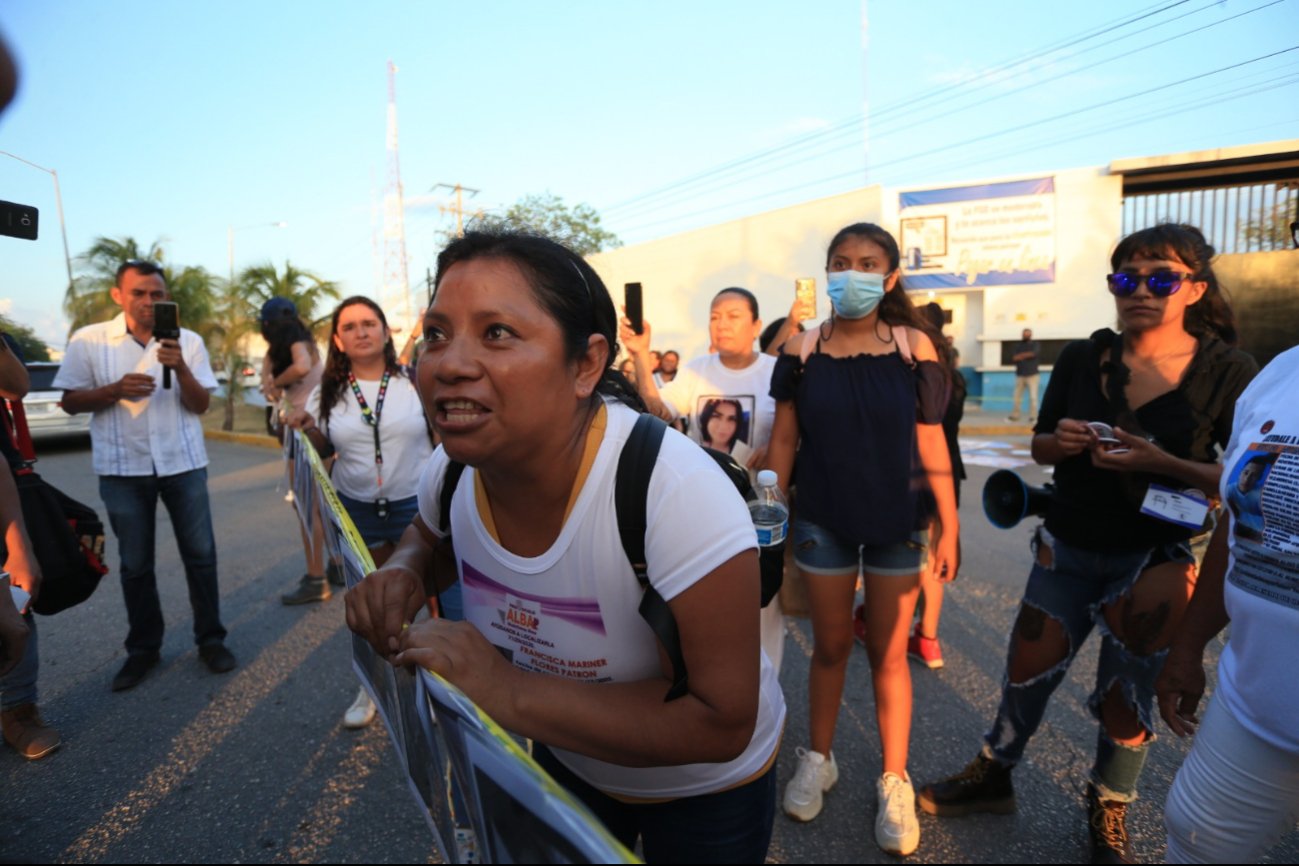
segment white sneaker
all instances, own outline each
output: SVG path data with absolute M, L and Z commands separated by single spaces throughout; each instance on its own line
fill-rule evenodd
M 822 809 L 823 793 L 830 790 L 838 780 L 837 766 L 832 751 L 828 759 L 820 753 L 799 747 L 795 751 L 800 760 L 795 775 L 786 786 L 782 806 L 787 815 L 797 820 L 806 822 L 814 819 Z
M 475 831 L 468 828 L 456 827 L 454 835 L 454 843 L 457 850 L 458 862 L 464 864 L 474 864 L 480 862 L 480 856 L 477 847 Z
M 346 712 L 343 721 L 344 727 L 351 729 L 360 729 L 366 727 L 372 722 L 377 710 L 376 706 L 365 689 L 361 688 L 352 704 Z
M 875 826 L 876 841 L 880 848 L 888 853 L 903 856 L 912 854 L 918 847 L 920 832 L 915 811 L 915 793 L 909 776 L 900 777 L 892 773 L 885 773 L 877 782 L 878 805 Z

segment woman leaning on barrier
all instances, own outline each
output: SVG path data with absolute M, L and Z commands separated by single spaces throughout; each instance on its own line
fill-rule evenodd
M 615 469 L 638 414 L 636 394 L 610 365 L 617 352 L 615 308 L 601 279 L 581 258 L 556 242 L 520 234 L 469 232 L 439 255 L 435 298 L 424 319 L 426 350 L 417 371 L 421 397 L 442 443 L 421 480 L 419 515 L 384 568 L 370 575 L 347 596 L 349 626 L 395 664 L 418 664 L 446 677 L 507 729 L 534 740 L 537 761 L 575 794 L 630 848 L 640 836 L 650 862 L 763 862 L 770 838 L 774 809 L 774 765 L 785 712 L 780 687 L 759 648 L 759 584 L 756 537 L 745 503 L 703 449 L 668 429 L 648 484 L 645 547 L 649 581 L 675 617 L 689 680 L 685 695 L 666 701 L 673 669 L 638 609 L 643 594 L 620 540 L 614 505 Z M 427 620 L 403 629 L 418 614 L 426 594 L 421 579 L 439 542 L 441 486 L 451 459 L 467 465 L 451 498 L 449 523 L 466 622 Z
M 1057 361 L 1041 405 L 1031 449 L 1036 462 L 1054 466 L 1055 496 L 1033 542 L 1034 562 L 1010 641 L 1000 707 L 979 755 L 961 773 L 921 789 L 917 798 L 924 811 L 939 815 L 1015 811 L 1011 773 L 1041 721 L 1048 702 L 1092 628 L 1100 627 L 1102 639 L 1096 686 L 1087 704 L 1101 725 L 1086 794 L 1093 862 L 1131 862 L 1125 820 L 1154 733 L 1153 686 L 1197 578 L 1189 542 L 1199 534 L 1222 471 L 1217 455 L 1230 436 L 1235 402 L 1258 369 L 1251 357 L 1236 349 L 1235 319 L 1210 265 L 1213 251 L 1197 227 L 1165 223 L 1124 237 L 1112 254 L 1108 284 L 1115 304 L 1120 333 L 1105 329 L 1067 346 Z

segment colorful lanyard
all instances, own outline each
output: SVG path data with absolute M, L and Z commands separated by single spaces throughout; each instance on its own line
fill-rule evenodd
M 374 437 L 375 461 L 378 480 L 378 487 L 382 487 L 383 480 L 382 475 L 383 458 L 381 450 L 379 426 L 382 410 L 391 373 L 386 369 L 382 377 L 374 410 L 370 409 L 354 375 L 349 369 L 348 380 L 364 419 L 372 428 Z

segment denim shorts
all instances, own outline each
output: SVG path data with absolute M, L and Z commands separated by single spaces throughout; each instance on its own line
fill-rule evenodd
M 804 572 L 814 574 L 843 574 L 860 569 L 871 574 L 891 576 L 918 573 L 925 567 L 928 559 L 929 534 L 927 530 L 913 531 L 907 540 L 884 545 L 857 545 L 844 541 L 831 531 L 801 517 L 795 519 L 792 534 L 795 562 Z
M 367 546 L 373 546 L 386 542 L 397 543 L 418 512 L 418 497 L 414 496 L 405 499 L 395 500 L 388 503 L 386 517 L 379 517 L 374 502 L 354 499 L 339 493 L 339 498 Z

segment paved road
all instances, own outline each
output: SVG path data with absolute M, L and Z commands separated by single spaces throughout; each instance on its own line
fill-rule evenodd
M 184 586 L 167 522 L 160 519 L 159 569 L 168 629 L 161 667 L 135 690 L 113 695 L 108 684 L 123 659 L 125 613 L 113 574 L 83 606 L 41 622 L 42 708 L 63 733 L 65 746 L 45 761 L 26 763 L 10 750 L 0 748 L 0 860 L 95 862 L 405 862 L 434 860 L 433 846 L 380 726 L 358 733 L 341 729 L 340 719 L 354 692 L 339 598 L 304 609 L 281 607 L 276 596 L 296 580 L 302 564 L 293 515 L 277 490 L 281 467 L 275 451 L 210 441 L 211 487 L 221 561 L 223 611 L 241 667 L 223 678 L 208 674 L 194 653 Z M 996 703 L 1005 639 L 1026 571 L 1028 527 L 1004 532 L 991 529 L 977 512 L 977 493 L 990 470 L 972 466 L 964 505 L 966 573 L 948 596 L 941 630 L 948 667 L 935 674 L 914 667 L 916 708 L 911 771 L 918 782 L 954 771 L 971 758 Z M 922 844 L 914 862 L 1076 862 L 1087 856 L 1081 797 L 1096 732 L 1084 705 L 1095 670 L 1095 638 L 1062 687 L 1016 778 L 1021 807 L 1015 816 L 937 820 L 922 815 Z M 778 816 L 772 862 L 890 862 L 873 844 L 874 780 L 880 770 L 865 654 L 855 649 L 835 747 L 842 775 L 820 818 L 804 826 Z M 1138 855 L 1145 862 L 1163 859 L 1162 802 L 1185 747 L 1164 735 L 1155 747 L 1131 821 Z M 793 747 L 806 741 L 806 661 L 811 637 L 805 621 L 793 622 L 782 680 L 792 709 L 779 770 L 782 787 L 793 771 Z M 100 505 L 87 447 L 76 442 L 45 447 L 40 468 L 46 477 L 80 500 Z M 1274 860 L 1299 862 L 1299 839 L 1291 835 Z M 1024 470 L 1031 482 L 1046 480 L 1040 468 Z

